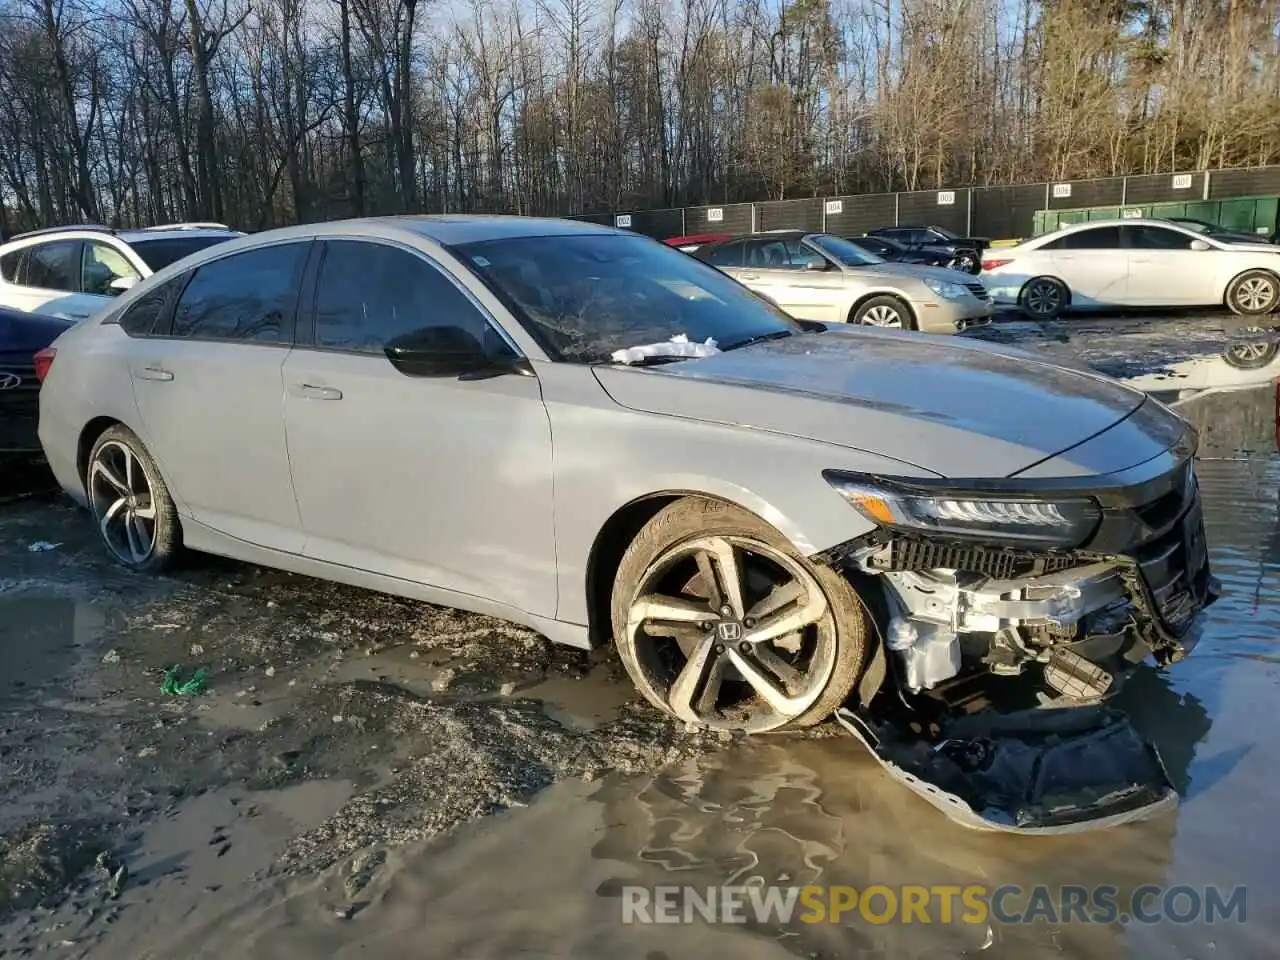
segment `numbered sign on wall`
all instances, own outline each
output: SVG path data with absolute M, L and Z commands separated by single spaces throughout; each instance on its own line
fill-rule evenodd
M 1177 190 L 1186 189 L 1190 189 L 1192 185 L 1192 175 L 1188 174 L 1174 175 L 1172 181 L 1172 188 Z
M 843 205 L 842 200 L 827 200 L 824 207 L 826 215 L 838 215 L 843 213 Z
M 1060 184 L 1054 184 L 1052 188 L 1052 196 L 1055 198 L 1070 198 L 1072 194 L 1072 185 L 1069 183 L 1062 183 Z
M 955 191 L 939 191 L 937 194 L 937 205 L 954 205 L 955 201 Z
M 724 213 L 723 208 L 709 208 L 707 211 L 707 220 L 710 222 L 722 222 Z
M 1139 208 L 1127 208 L 1122 211 L 1122 218 L 1139 218 L 1143 216 L 1143 211 Z
M 632 219 L 631 215 L 615 215 L 615 227 L 625 229 L 630 229 L 632 226 Z

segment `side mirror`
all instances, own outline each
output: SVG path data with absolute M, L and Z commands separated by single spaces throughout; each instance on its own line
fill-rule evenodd
M 140 282 L 140 278 L 136 276 L 122 276 L 112 279 L 108 285 L 108 290 L 114 295 L 118 295 L 131 289 Z
M 510 373 L 532 375 L 533 371 L 526 360 L 490 349 L 467 330 L 457 326 L 431 326 L 412 331 L 394 339 L 385 346 L 385 354 L 396 369 L 407 376 L 440 378 L 449 377 L 473 379 Z
M 805 262 L 805 270 L 820 272 L 826 271 L 829 267 L 828 263 L 824 259 L 818 258 L 814 258 Z
M 1190 245 L 1190 249 L 1194 251 L 1205 251 L 1213 249 L 1212 245 L 1201 239 L 1193 239 Z

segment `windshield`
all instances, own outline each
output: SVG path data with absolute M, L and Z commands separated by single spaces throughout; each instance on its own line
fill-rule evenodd
M 807 240 L 820 248 L 844 266 L 863 266 L 884 263 L 884 259 L 850 241 L 832 235 L 821 234 L 808 236 Z
M 453 247 L 454 251 L 508 306 L 555 359 L 578 363 L 609 362 L 614 351 L 662 342 L 681 335 L 700 344 L 711 338 L 722 351 L 767 337 L 801 332 L 787 315 L 724 274 L 694 258 L 648 238 L 633 235 L 591 234 L 559 237 L 524 237 L 493 240 Z
M 132 241 L 131 245 L 152 271 L 156 272 L 185 257 L 211 246 L 237 238 L 237 234 L 194 237 L 170 237 Z

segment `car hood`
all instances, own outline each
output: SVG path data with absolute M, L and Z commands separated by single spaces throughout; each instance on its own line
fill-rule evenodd
M 845 268 L 860 276 L 875 276 L 890 279 L 906 277 L 922 280 L 927 278 L 942 282 L 964 284 L 970 277 L 948 268 L 896 261 L 880 264 Z
M 596 378 L 616 403 L 634 410 L 779 433 L 870 452 L 946 477 L 1011 476 L 1093 438 L 1129 418 L 1145 401 L 1145 395 L 1086 370 L 1064 367 L 1025 352 L 1006 354 L 986 343 L 887 331 L 836 329 L 769 341 L 703 358 L 647 368 L 597 367 Z M 1108 447 L 1115 462 L 1101 462 L 1095 450 L 1085 472 L 1121 469 L 1166 449 L 1168 430 L 1139 428 L 1152 436 L 1119 436 Z

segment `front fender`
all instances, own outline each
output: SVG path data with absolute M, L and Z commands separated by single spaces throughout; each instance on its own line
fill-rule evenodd
M 588 570 L 596 540 L 619 510 L 656 495 L 704 495 L 730 502 L 760 517 L 784 535 L 802 555 L 813 555 L 870 531 L 873 525 L 853 509 L 821 476 L 824 469 L 917 475 L 924 473 L 901 462 L 826 443 L 733 426 L 632 411 L 612 405 L 601 407 L 549 403 L 554 441 L 557 579 L 558 589 L 557 619 L 576 624 L 588 624 Z

